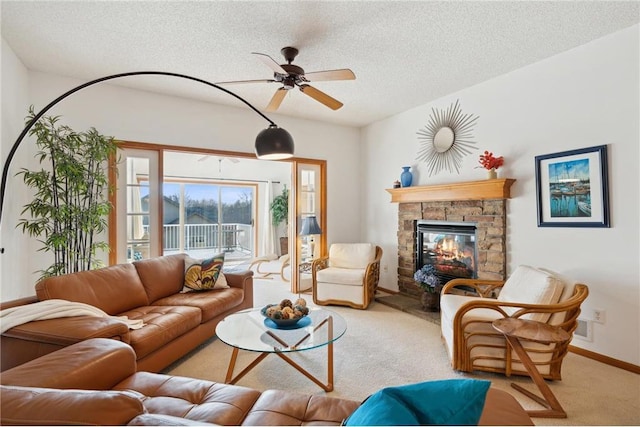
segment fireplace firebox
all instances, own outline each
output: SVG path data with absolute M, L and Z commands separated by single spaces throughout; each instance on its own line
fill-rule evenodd
M 427 264 L 433 265 L 442 284 L 446 283 L 455 278 L 477 278 L 477 272 L 476 223 L 468 222 L 457 222 L 422 220 L 417 220 L 415 224 L 416 230 L 416 270 Z

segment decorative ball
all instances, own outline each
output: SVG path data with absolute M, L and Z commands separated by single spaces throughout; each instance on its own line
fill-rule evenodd
M 298 306 L 302 306 L 306 307 L 307 304 L 305 299 L 304 298 L 300 298 L 296 300 L 295 305 Z
M 309 311 L 308 307 L 301 305 L 296 305 L 294 308 L 294 312 L 299 312 L 303 315 L 307 315 L 309 312 Z
M 283 308 L 288 307 L 292 307 L 293 305 L 292 301 L 288 299 L 283 299 L 280 303 L 280 307 Z

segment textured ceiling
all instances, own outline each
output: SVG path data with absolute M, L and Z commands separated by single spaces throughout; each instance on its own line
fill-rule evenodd
M 356 80 L 316 82 L 312 85 L 343 102 L 345 106 L 335 112 L 297 90 L 289 91 L 279 110 L 280 114 L 354 126 L 362 126 L 543 59 L 640 22 L 640 2 L 532 1 L 501 2 L 291 1 L 151 1 L 2 1 L 1 5 L 2 35 L 28 69 L 88 80 L 116 73 L 145 70 L 159 70 L 185 74 L 213 82 L 272 78 L 272 71 L 250 53 L 261 52 L 284 64 L 280 49 L 286 46 L 296 46 L 300 52 L 294 63 L 308 72 L 349 67 L 356 75 Z M 223 93 L 189 81 L 167 77 L 128 77 L 110 83 L 223 104 L 241 106 L 234 98 Z M 265 108 L 278 86 L 272 82 L 226 86 L 260 109 Z

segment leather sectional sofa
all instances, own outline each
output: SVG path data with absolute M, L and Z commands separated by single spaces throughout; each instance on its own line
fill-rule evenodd
M 253 272 L 248 271 L 236 274 L 224 273 L 229 288 L 198 292 L 181 293 L 184 284 L 185 254 L 177 254 L 139 261 L 131 264 L 121 264 L 98 269 L 44 279 L 36 284 L 36 296 L 1 304 L 0 309 L 46 300 L 57 299 L 83 303 L 96 307 L 112 316 L 125 316 L 133 320 L 142 320 L 145 326 L 131 331 L 126 324 L 111 317 L 76 316 L 33 321 L 13 327 L 1 335 L 1 371 L 5 370 L 76 343 L 93 338 L 111 338 L 130 345 L 135 352 L 138 370 L 158 372 L 183 356 L 203 342 L 214 336 L 216 324 L 229 314 L 253 306 Z
M 130 346 L 116 340 L 98 338 L 80 342 L 3 372 L 0 378 L 0 423 L 4 425 L 226 425 L 338 425 L 359 407 L 360 403 L 352 400 L 318 395 L 305 395 L 290 391 L 272 390 L 260 391 L 240 386 L 217 383 L 203 380 L 139 371 L 136 367 L 136 355 Z M 533 425 L 528 415 L 511 395 L 503 391 L 489 388 L 479 425 Z

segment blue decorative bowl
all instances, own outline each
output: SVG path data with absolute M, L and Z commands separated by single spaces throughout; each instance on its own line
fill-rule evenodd
M 278 327 L 282 327 L 284 328 L 288 327 L 292 327 L 297 324 L 301 320 L 306 318 L 307 316 L 305 315 L 299 318 L 291 319 L 274 319 L 267 316 L 266 312 L 268 308 L 273 305 L 267 305 L 261 309 L 261 314 L 269 321 L 265 323 L 270 327 L 269 323 L 272 322 Z

